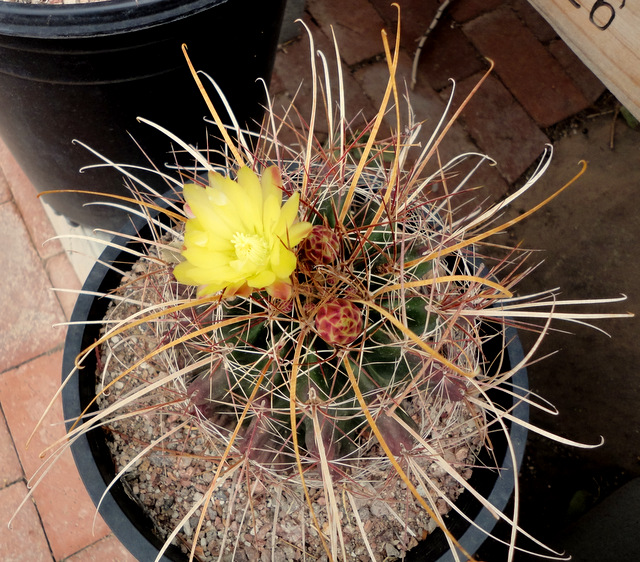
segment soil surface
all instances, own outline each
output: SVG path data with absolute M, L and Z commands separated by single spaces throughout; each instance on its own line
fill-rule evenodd
M 640 475 L 640 380 L 637 375 L 640 348 L 637 344 L 640 333 L 638 318 L 596 321 L 611 337 L 583 326 L 556 322 L 555 327 L 572 333 L 552 333 L 542 347 L 539 357 L 559 351 L 529 368 L 530 388 L 553 403 L 560 412 L 556 417 L 532 411 L 532 423 L 570 439 L 596 445 L 603 436 L 604 443 L 597 448 L 583 449 L 560 445 L 534 435 L 530 436 L 521 475 L 521 523 L 524 528 L 543 541 L 562 549 L 567 527 L 625 483 Z M 579 160 L 588 161 L 587 171 L 575 184 L 539 212 L 537 216 L 514 227 L 511 242 L 522 241 L 526 248 L 545 249 L 535 256 L 535 262 L 544 261 L 535 273 L 522 283 L 521 292 L 535 292 L 559 286 L 562 290 L 561 298 L 628 297 L 627 302 L 595 307 L 604 310 L 638 313 L 640 301 L 638 247 L 640 240 L 640 177 L 637 172 L 640 156 L 640 131 L 631 129 L 622 118 L 610 112 L 594 116 L 584 114 L 566 123 L 555 131 L 553 162 L 541 181 L 515 206 L 512 216 L 529 208 L 566 183 L 580 170 Z M 504 553 L 497 547 L 488 545 L 479 555 L 480 560 L 504 560 Z M 526 350 L 534 341 L 534 334 L 520 333 Z M 516 560 L 535 560 L 525 555 L 519 555 Z M 614 538 L 601 537 L 613 544 Z

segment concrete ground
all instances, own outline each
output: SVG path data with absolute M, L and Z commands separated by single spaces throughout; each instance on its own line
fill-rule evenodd
M 490 199 L 497 200 L 513 191 L 550 141 L 556 154 L 547 175 L 511 211 L 516 214 L 563 184 L 579 170 L 578 160 L 590 161 L 586 174 L 549 206 L 513 229 L 513 240 L 542 251 L 532 258 L 545 261 L 520 288 L 526 293 L 561 286 L 563 299 L 628 296 L 627 302 L 603 308 L 637 312 L 639 295 L 637 249 L 639 241 L 640 134 L 612 115 L 616 105 L 598 80 L 578 59 L 524 0 L 454 0 L 428 41 L 419 66 L 418 84 L 410 96 L 419 118 L 426 120 L 425 134 L 441 114 L 450 88 L 449 76 L 456 79 L 459 93 L 467 92 L 487 68 L 487 57 L 495 62 L 495 70 L 452 129 L 442 154 L 480 149 L 499 162 L 480 177 Z M 131 559 L 102 523 L 91 529 L 93 510 L 70 458 L 65 458 L 45 482 L 9 531 L 4 523 L 26 492 L 26 481 L 39 467 L 38 451 L 61 434 L 61 412 L 57 408 L 28 450 L 24 442 L 59 382 L 64 329 L 50 326 L 69 317 L 74 296 L 49 292 L 50 287 L 78 288 L 87 266 L 70 260 L 59 242 L 42 243 L 56 233 L 27 176 L 0 142 L 0 222 L 4 236 L 0 256 L 5 275 L 0 276 L 0 308 L 5 318 L 0 347 L 0 559 L 28 561 L 122 561 Z M 610 514 L 606 499 L 640 474 L 638 347 L 638 319 L 598 322 L 612 337 L 579 326 L 555 324 L 572 332 L 551 334 L 540 353 L 561 352 L 529 367 L 531 388 L 552 402 L 561 413 L 554 417 L 533 412 L 534 423 L 578 442 L 597 443 L 602 435 L 606 442 L 596 449 L 573 449 L 532 435 L 522 470 L 521 525 L 545 542 L 570 545 L 576 555 L 586 542 L 572 537 L 596 536 L 616 557 L 619 537 L 593 534 L 583 518 L 598 506 Z M 316 37 L 316 46 L 331 55 L 331 23 L 340 41 L 349 108 L 370 117 L 386 83 L 386 63 L 381 56 L 380 28 L 395 29 L 395 11 L 388 0 L 351 0 L 347 11 L 343 0 L 308 0 L 305 20 Z M 277 104 L 289 101 L 303 78 L 307 77 L 297 97 L 302 106 L 308 97 L 308 44 L 300 39 L 285 46 L 277 55 L 271 90 Z M 439 4 L 436 0 L 401 0 L 403 23 L 400 75 L 408 79 L 417 39 L 428 26 Z M 485 561 L 501 561 L 504 553 L 488 546 L 479 553 Z M 640 510 L 627 501 L 626 522 Z M 531 344 L 531 334 L 521 334 L 526 346 Z M 613 524 L 606 527 L 612 533 L 623 526 Z M 588 554 L 580 560 L 603 561 Z M 611 126 L 616 123 L 611 149 Z

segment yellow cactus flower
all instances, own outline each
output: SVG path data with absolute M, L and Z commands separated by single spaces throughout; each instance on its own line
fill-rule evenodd
M 190 184 L 184 186 L 184 196 L 190 217 L 186 223 L 184 238 L 183 261 L 174 268 L 174 275 L 180 283 L 199 286 L 198 295 L 213 294 L 224 289 L 224 295 L 247 294 L 253 290 L 264 289 L 274 296 L 286 299 L 291 293 L 291 276 L 296 266 L 296 257 L 292 249 L 308 235 L 312 227 L 309 222 L 298 222 L 299 194 L 295 193 L 283 204 L 282 181 L 278 168 L 273 166 L 266 169 L 260 178 L 250 169 L 244 166 L 237 171 L 237 182 L 216 172 L 209 172 L 209 187 Z

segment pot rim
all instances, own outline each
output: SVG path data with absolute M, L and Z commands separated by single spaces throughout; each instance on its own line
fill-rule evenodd
M 112 35 L 142 30 L 187 17 L 210 8 L 225 4 L 229 0 L 100 0 L 100 1 L 78 4 L 27 4 L 11 1 L 0 1 L 0 35 L 5 35 L 10 37 L 31 38 L 47 40 L 63 40 Z

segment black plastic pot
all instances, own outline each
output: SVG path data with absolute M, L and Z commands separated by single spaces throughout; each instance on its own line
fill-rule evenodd
M 477 460 L 477 466 L 496 467 L 496 459 L 501 460 L 499 472 L 494 469 L 477 469 L 473 471 L 469 483 L 498 510 L 503 511 L 509 502 L 514 490 L 514 475 L 518 473 L 524 456 L 528 430 L 520 424 L 509 423 L 509 436 L 514 448 L 515 466 L 504 435 L 498 427 L 490 434 L 494 451 L 483 450 Z M 474 525 L 470 525 L 467 519 L 452 511 L 445 517 L 448 529 L 458 538 L 461 546 L 472 555 L 477 552 L 497 523 L 495 517 L 474 498 L 465 491 L 456 501 L 456 505 L 466 516 L 473 520 Z M 501 366 L 501 372 L 505 372 L 521 362 L 524 357 L 523 349 L 516 330 L 508 326 L 503 335 L 496 335 L 483 346 L 483 353 L 488 358 L 496 357 L 507 341 L 507 351 L 504 362 Z M 450 550 L 443 532 L 439 528 L 425 541 L 412 550 L 406 558 L 406 562 L 452 562 L 456 560 Z M 518 420 L 529 422 L 529 405 L 519 399 L 528 393 L 528 377 L 526 369 L 522 367 L 510 380 L 515 396 L 509 397 L 502 393 L 493 393 L 492 400 L 505 408 L 513 408 L 512 413 Z M 495 333 L 491 325 L 484 325 L 485 332 L 489 335 Z M 465 559 L 459 550 L 459 559 Z
M 251 2 L 244 0 L 114 0 L 73 5 L 30 4 L 0 1 L 0 135 L 38 191 L 54 189 L 77 189 L 128 195 L 120 174 L 108 169 L 90 170 L 80 175 L 79 168 L 100 161 L 83 148 L 71 143 L 76 138 L 118 163 L 150 165 L 131 138 L 131 134 L 158 167 L 172 161 L 170 141 L 160 133 L 135 121 L 140 116 L 158 123 L 191 144 L 216 149 L 216 143 L 207 137 L 203 119 L 209 112 L 191 76 L 180 46 L 186 44 L 195 68 L 212 76 L 220 85 L 241 125 L 251 125 L 261 120 L 266 91 L 258 79 L 270 80 L 285 1 Z M 63 195 L 47 196 L 46 201 L 72 221 L 90 226 L 121 227 L 123 215 L 101 206 L 82 207 L 84 202 L 96 201 L 95 195 Z M 217 108 L 225 116 L 212 87 L 208 89 Z M 161 182 L 158 190 L 166 191 Z
M 138 505 L 125 492 L 121 484 L 116 483 L 100 506 L 100 514 L 116 536 L 140 562 L 154 560 L 162 542 L 149 531 L 153 527 Z M 491 454 L 485 450 L 478 462 L 487 466 L 495 466 L 495 459 L 501 459 L 500 470 L 476 469 L 469 482 L 499 510 L 504 510 L 513 492 L 514 465 L 504 436 L 497 427 L 490 437 L 494 448 Z M 112 460 L 102 431 L 96 430 L 77 440 L 71 447 L 75 462 L 87 490 L 96 505 L 115 474 Z M 63 359 L 63 380 L 73 368 L 78 355 L 98 338 L 99 324 L 83 324 L 88 321 L 99 321 L 104 317 L 109 301 L 82 293 L 78 298 L 67 333 Z M 466 551 L 472 554 L 480 547 L 496 524 L 496 519 L 469 494 L 464 492 L 455 503 L 479 528 L 471 525 L 461 516 L 453 512 L 446 517 L 448 527 Z M 95 396 L 95 360 L 92 355 L 84 364 L 85 368 L 77 372 L 64 389 L 62 395 L 65 420 L 76 419 Z M 135 260 L 129 253 L 111 247 L 106 249 L 90 273 L 82 289 L 88 293 L 97 292 L 106 293 L 120 284 L 120 274 L 103 264 L 117 262 L 120 270 L 127 271 Z M 406 561 L 453 562 L 454 558 L 441 531 L 437 530 L 408 554 Z M 515 406 L 512 412 L 519 420 L 528 421 L 529 411 L 527 403 L 520 403 L 519 396 L 524 396 L 528 389 L 527 369 L 521 369 L 511 378 L 516 397 L 506 397 L 504 393 L 496 394 L 494 400 L 507 408 Z M 508 343 L 506 356 L 501 367 L 503 372 L 518 364 L 523 358 L 523 350 L 516 331 L 508 327 L 504 336 Z M 511 424 L 509 432 L 515 451 L 517 471 L 523 458 L 528 431 L 519 424 Z M 489 340 L 483 351 L 488 358 L 496 357 L 504 345 L 503 336 L 497 335 Z M 187 558 L 173 547 L 166 554 L 162 561 L 183 562 Z M 128 242 L 123 238 L 115 242 L 125 246 Z M 492 327 L 488 324 L 485 329 L 490 336 Z M 142 228 L 142 236 L 148 235 Z

